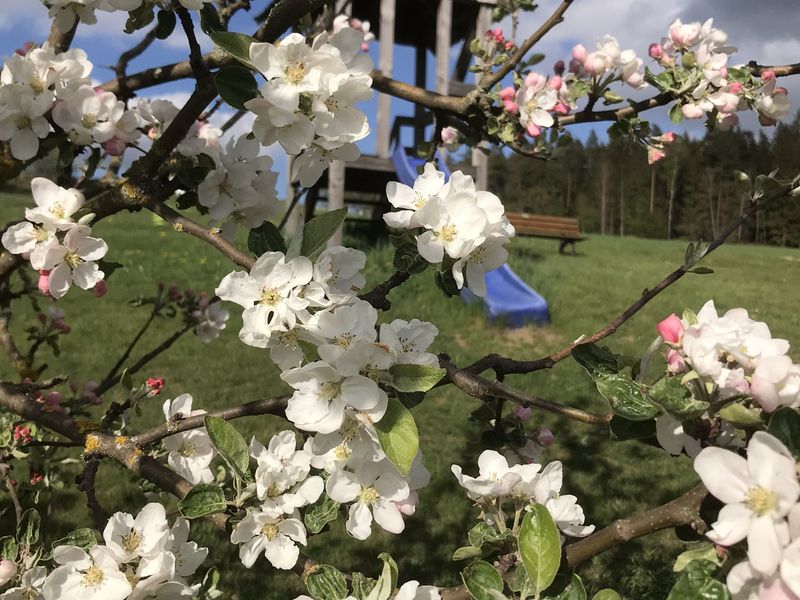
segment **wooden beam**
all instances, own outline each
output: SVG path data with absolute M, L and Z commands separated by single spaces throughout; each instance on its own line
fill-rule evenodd
M 345 186 L 345 162 L 338 160 L 334 160 L 329 167 L 328 180 L 328 211 L 335 210 L 345 206 L 344 200 Z M 341 226 L 328 242 L 328 247 L 334 246 L 338 246 L 342 244 L 342 229 Z
M 449 63 L 451 44 L 452 10 L 452 0 L 439 0 L 437 12 L 436 47 L 435 51 L 436 59 L 436 84 L 435 89 L 438 94 L 448 94 L 449 74 Z
M 384 75 L 392 76 L 395 24 L 395 0 L 380 0 L 380 25 L 379 68 Z M 390 141 L 391 97 L 385 94 L 378 94 L 378 106 L 376 122 L 376 150 L 379 157 L 390 158 Z
M 475 170 L 475 182 L 477 190 L 486 190 L 488 183 L 488 156 L 477 148 L 472 151 L 472 164 Z M 492 8 L 489 4 L 482 3 L 479 9 L 476 25 L 476 37 L 482 37 L 491 26 Z M 480 73 L 475 73 L 475 81 L 476 85 L 481 77 Z

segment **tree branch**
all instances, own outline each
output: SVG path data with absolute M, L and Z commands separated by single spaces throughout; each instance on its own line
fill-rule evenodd
M 700 506 L 708 492 L 703 484 L 699 484 L 681 496 L 663 505 L 624 519 L 618 519 L 605 528 L 585 538 L 566 546 L 566 559 L 570 568 L 574 568 L 585 561 L 611 548 L 637 538 L 663 529 L 677 527 L 683 525 L 691 525 L 700 535 L 706 531 L 706 524 L 700 516 Z
M 521 44 L 515 53 L 498 69 L 492 73 L 487 73 L 481 80 L 479 86 L 481 90 L 487 90 L 497 84 L 521 62 L 529 51 L 552 29 L 563 21 L 563 16 L 574 0 L 563 0 L 562 2 L 550 17 L 529 37 Z M 485 32 L 475 32 L 480 36 Z
M 377 285 L 371 290 L 360 295 L 359 298 L 369 303 L 378 310 L 389 310 L 391 307 L 391 303 L 388 299 L 388 295 L 391 290 L 401 285 L 411 277 L 411 273 L 408 272 L 396 271 L 389 279 Z

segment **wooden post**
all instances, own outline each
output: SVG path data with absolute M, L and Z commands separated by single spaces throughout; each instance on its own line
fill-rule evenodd
M 392 76 L 395 20 L 395 0 L 380 0 L 380 23 L 379 70 L 386 76 Z M 390 158 L 390 137 L 391 97 L 385 94 L 379 94 L 378 101 L 376 124 L 376 147 L 377 155 L 382 158 Z
M 476 148 L 472 152 L 472 164 L 475 170 L 475 182 L 477 190 L 486 190 L 488 185 L 488 156 Z M 482 37 L 491 25 L 492 5 L 481 3 L 476 24 L 476 37 Z M 478 83 L 481 77 L 480 73 L 475 73 L 475 82 Z
M 678 176 L 677 158 L 673 162 L 673 170 L 670 182 L 668 205 L 667 237 L 668 240 L 672 239 L 674 202 L 677 188 L 677 174 Z
M 427 51 L 424 42 L 420 42 L 415 49 L 415 82 L 417 87 L 424 89 L 426 88 L 427 61 Z M 414 145 L 418 147 L 425 142 L 425 127 L 424 123 L 425 115 L 425 110 L 423 106 L 418 103 L 414 105 Z
M 606 177 L 606 166 L 604 162 L 601 168 L 601 235 L 606 235 L 606 226 L 607 218 L 606 220 L 607 202 Z
M 338 160 L 334 160 L 330 165 L 328 173 L 328 211 L 335 210 L 345 206 L 344 200 L 345 184 L 345 162 Z M 342 228 L 341 226 L 328 242 L 328 247 L 342 245 Z
M 449 78 L 449 63 L 451 43 L 452 0 L 439 0 L 437 15 L 437 22 L 436 45 L 435 53 L 436 57 L 436 83 L 435 90 L 440 94 L 448 94 Z

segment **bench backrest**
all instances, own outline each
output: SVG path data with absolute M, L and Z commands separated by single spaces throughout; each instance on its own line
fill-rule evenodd
M 539 235 L 549 237 L 579 238 L 580 234 L 577 219 L 573 218 L 531 214 L 527 213 L 506 213 L 507 217 L 518 233 L 522 234 Z

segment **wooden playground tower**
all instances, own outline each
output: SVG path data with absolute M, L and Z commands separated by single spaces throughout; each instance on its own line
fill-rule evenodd
M 337 12 L 343 12 L 359 19 L 369 21 L 379 47 L 379 60 L 376 68 L 391 78 L 393 71 L 395 45 L 411 46 L 415 51 L 415 84 L 425 89 L 428 70 L 427 50 L 435 56 L 435 91 L 441 94 L 466 95 L 474 85 L 466 82 L 472 56 L 469 50 L 470 41 L 490 28 L 492 11 L 498 0 L 336 0 Z M 357 161 L 346 163 L 336 160 L 315 187 L 308 191 L 305 202 L 305 219 L 312 217 L 318 199 L 326 199 L 329 211 L 346 205 L 372 206 L 372 218 L 376 219 L 389 207 L 385 197 L 386 183 L 394 179 L 395 167 L 391 159 L 393 142 L 399 143 L 399 131 L 402 126 L 413 127 L 414 147 L 425 141 L 425 127 L 433 122 L 431 116 L 422 106 L 414 106 L 413 115 L 401 116 L 391 123 L 391 96 L 379 93 L 377 100 L 377 117 L 374 124 L 376 151 L 374 155 L 362 155 Z M 486 189 L 488 160 L 485 154 L 477 150 L 471 155 L 477 188 Z M 456 45 L 458 56 L 451 74 L 451 52 Z M 341 230 L 331 242 L 335 244 L 341 243 Z

